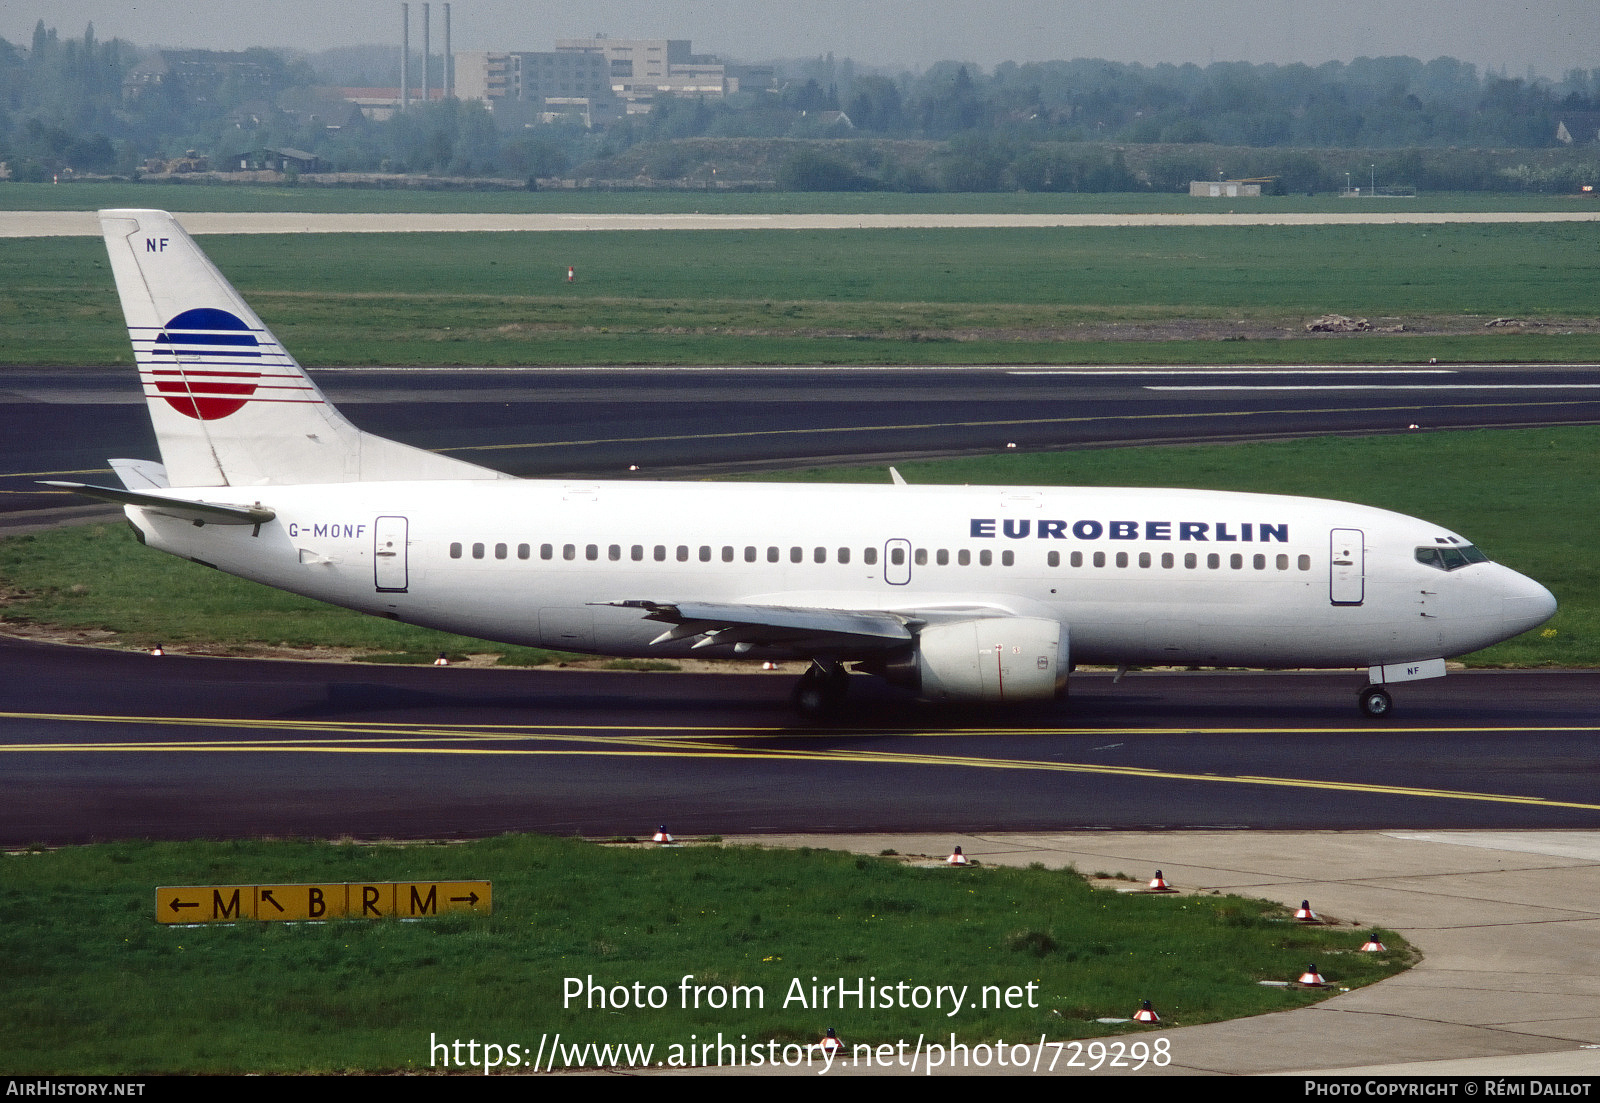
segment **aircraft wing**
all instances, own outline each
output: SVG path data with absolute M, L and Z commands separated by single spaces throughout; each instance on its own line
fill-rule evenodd
M 733 646 L 736 652 L 745 652 L 757 646 L 776 646 L 802 651 L 859 653 L 892 650 L 913 640 L 913 629 L 922 625 L 919 619 L 888 612 L 701 602 L 669 602 L 645 600 L 625 600 L 595 604 L 643 610 L 645 618 L 671 625 L 652 645 L 702 636 L 692 647 Z
M 272 509 L 259 505 L 245 506 L 178 499 L 155 493 L 141 492 L 62 481 L 40 480 L 41 484 L 63 488 L 85 496 L 126 505 L 134 505 L 167 515 L 204 524 L 258 525 L 272 520 L 276 515 Z

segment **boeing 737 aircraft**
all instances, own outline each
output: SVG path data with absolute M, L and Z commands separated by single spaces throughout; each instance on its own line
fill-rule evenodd
M 1556 601 L 1542 585 L 1491 561 L 1463 537 L 1423 520 L 1349 503 L 1297 497 L 1175 489 L 748 484 L 524 480 L 362 432 L 340 414 L 167 212 L 111 209 L 100 217 L 162 461 L 111 460 L 123 488 L 54 483 L 121 504 L 142 543 L 243 577 L 378 616 L 508 643 L 621 656 L 809 660 L 794 699 L 808 712 L 836 707 L 853 668 L 937 700 L 1015 702 L 1059 697 L 1073 664 L 1366 668 L 1359 708 L 1374 718 L 1391 710 L 1387 683 L 1444 675 L 1445 660 L 1538 627 L 1555 613 Z

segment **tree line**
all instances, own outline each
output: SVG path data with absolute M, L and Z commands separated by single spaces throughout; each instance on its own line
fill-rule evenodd
M 329 120 L 336 51 L 326 58 L 258 48 L 244 53 L 252 78 L 195 88 L 178 79 L 125 89 L 125 79 L 150 52 L 116 39 L 62 38 L 40 21 L 27 47 L 0 40 L 0 156 L 16 179 L 44 179 L 57 172 L 134 175 L 149 158 L 172 158 L 192 148 L 220 163 L 253 149 L 291 147 L 315 153 L 336 170 L 536 179 L 557 176 L 616 179 L 622 171 L 661 180 L 761 178 L 794 189 L 1165 191 L 1222 171 L 1209 147 L 1262 151 L 1237 160 L 1268 171 L 1225 170 L 1231 175 L 1273 175 L 1286 191 L 1325 190 L 1345 184 L 1349 166 L 1323 151 L 1369 150 L 1392 168 L 1385 181 L 1434 188 L 1564 188 L 1588 174 L 1600 148 L 1600 69 L 1569 71 L 1558 81 L 1485 72 L 1455 59 L 1367 58 L 1315 66 L 1233 63 L 1146 66 L 1089 59 L 995 66 L 942 62 L 916 74 L 867 71 L 833 55 L 778 63 L 776 89 L 739 92 L 720 99 L 661 97 L 651 113 L 592 130 L 570 120 L 532 127 L 502 128 L 482 103 L 452 100 L 427 104 L 383 122 Z M 786 141 L 785 153 L 755 166 L 738 164 L 742 150 L 775 139 Z M 1452 150 L 1510 150 L 1491 159 L 1445 155 Z M 1554 155 L 1563 123 L 1574 146 L 1565 156 Z M 710 139 L 724 144 L 710 159 L 691 152 Z

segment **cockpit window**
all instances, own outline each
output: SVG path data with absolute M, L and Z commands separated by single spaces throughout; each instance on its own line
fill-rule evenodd
M 1453 571 L 1470 564 L 1487 562 L 1488 558 L 1482 551 L 1471 545 L 1459 545 L 1455 546 L 1417 547 L 1415 555 L 1418 562 L 1445 571 Z

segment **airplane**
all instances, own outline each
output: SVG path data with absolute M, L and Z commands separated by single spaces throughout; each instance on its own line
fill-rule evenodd
M 1557 610 L 1552 593 L 1437 524 L 1364 505 L 1303 497 L 1199 490 L 927 485 L 837 485 L 524 479 L 366 433 L 342 416 L 168 212 L 106 209 L 99 216 L 162 461 L 112 459 L 121 487 L 51 483 L 122 506 L 141 543 L 246 578 L 373 615 L 505 643 L 616 656 L 808 661 L 792 697 L 803 713 L 836 712 L 853 672 L 875 675 L 933 701 L 1032 702 L 1062 697 L 1074 665 L 1367 669 L 1357 705 L 1369 719 L 1391 714 L 1390 684 L 1445 675 L 1446 660 L 1543 625 Z

